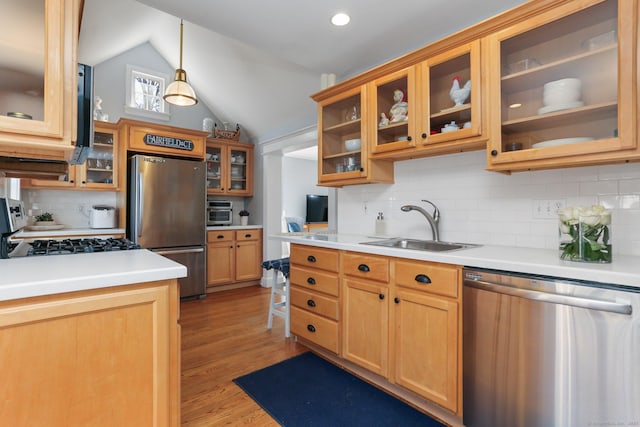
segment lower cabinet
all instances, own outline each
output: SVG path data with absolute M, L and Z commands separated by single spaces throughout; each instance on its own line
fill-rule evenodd
M 291 333 L 330 351 L 335 354 L 339 354 L 340 344 L 340 333 L 339 326 L 340 312 L 339 299 L 340 293 L 338 273 L 339 263 L 339 254 L 337 250 L 318 248 L 292 244 L 290 259 L 291 264 L 290 269 Z
M 207 232 L 207 284 L 209 288 L 259 280 L 262 274 L 261 264 L 262 260 L 262 229 L 242 229 L 240 230 L 213 230 Z
M 180 422 L 180 353 L 179 298 L 176 280 L 133 285 L 0 302 L 0 359 L 2 363 L 2 380 L 0 384 L 0 418 L 6 426 L 44 425 L 139 426 L 178 426 Z

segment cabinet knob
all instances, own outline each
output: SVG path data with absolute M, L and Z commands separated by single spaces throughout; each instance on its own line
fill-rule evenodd
M 307 279 L 307 283 L 311 285 L 315 285 L 316 283 L 315 279 L 312 277 L 308 277 Z
M 308 300 L 307 301 L 307 305 L 310 307 L 316 307 L 316 304 L 314 300 L 310 299 Z
M 427 133 L 422 133 L 421 135 L 422 139 L 426 139 L 427 137 Z
M 370 267 L 368 265 L 364 264 L 361 264 L 357 267 L 359 271 L 364 272 L 370 272 Z
M 312 255 L 310 255 L 307 257 L 307 261 L 313 263 L 317 262 L 316 261 L 316 258 Z
M 245 234 L 245 238 L 249 238 L 253 235 L 250 234 Z
M 73 183 L 74 183 L 74 180 L 71 180 L 68 182 Z
M 410 136 L 408 136 L 407 139 L 407 141 L 412 141 L 412 137 Z
M 394 301 L 397 305 L 400 301 L 401 300 L 397 297 L 396 298 L 395 296 Z
M 85 183 L 86 185 L 86 181 L 82 180 L 84 181 L 80 182 L 84 185 Z
M 380 300 L 384 300 L 385 296 L 383 293 L 379 293 L 379 298 Z
M 420 274 L 416 275 L 414 280 L 417 282 L 424 284 L 427 284 L 432 283 L 431 280 L 427 275 L 423 274 Z
M 364 168 L 361 167 L 360 170 L 360 172 L 364 172 Z
M 240 245 L 239 244 L 235 247 L 240 248 Z
M 492 156 L 496 156 L 498 155 L 498 151 L 496 150 L 492 150 L 491 153 Z
M 224 235 L 217 235 L 217 239 L 224 239 Z
M 307 330 L 313 333 L 317 332 L 316 331 L 316 329 L 313 324 L 308 324 L 307 326 Z

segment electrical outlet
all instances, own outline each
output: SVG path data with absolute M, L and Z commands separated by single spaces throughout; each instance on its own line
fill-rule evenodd
M 537 219 L 558 219 L 558 210 L 565 207 L 566 202 L 562 199 L 555 199 L 551 200 L 535 200 L 533 210 L 533 217 Z

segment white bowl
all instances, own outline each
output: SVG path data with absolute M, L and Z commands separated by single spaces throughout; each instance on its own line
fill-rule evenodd
M 544 85 L 543 100 L 545 106 L 575 103 L 580 100 L 581 92 L 581 81 L 576 78 L 568 78 L 555 81 L 549 82 Z
M 353 139 L 345 140 L 344 144 L 345 146 L 346 151 L 355 151 L 360 149 L 361 147 L 361 139 L 357 138 L 359 139 Z

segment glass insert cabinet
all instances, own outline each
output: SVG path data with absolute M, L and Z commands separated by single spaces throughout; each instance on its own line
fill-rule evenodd
M 628 148 L 634 148 L 637 143 L 633 123 L 635 116 L 623 121 L 624 114 L 633 111 L 633 67 L 620 65 L 629 63 L 634 59 L 633 26 L 633 1 L 606 0 L 583 7 L 573 2 L 542 15 L 537 19 L 513 26 L 487 37 L 489 56 L 499 59 L 490 64 L 493 90 L 492 105 L 499 106 L 498 117 L 493 122 L 492 134 L 497 137 L 491 140 L 488 159 L 491 170 L 520 169 L 513 163 L 522 163 L 524 167 L 548 166 L 552 161 L 558 161 L 565 165 L 593 161 Z
M 253 194 L 253 145 L 238 142 L 212 138 L 207 140 L 206 156 L 207 172 L 207 194 L 226 194 L 244 196 L 249 196 Z

